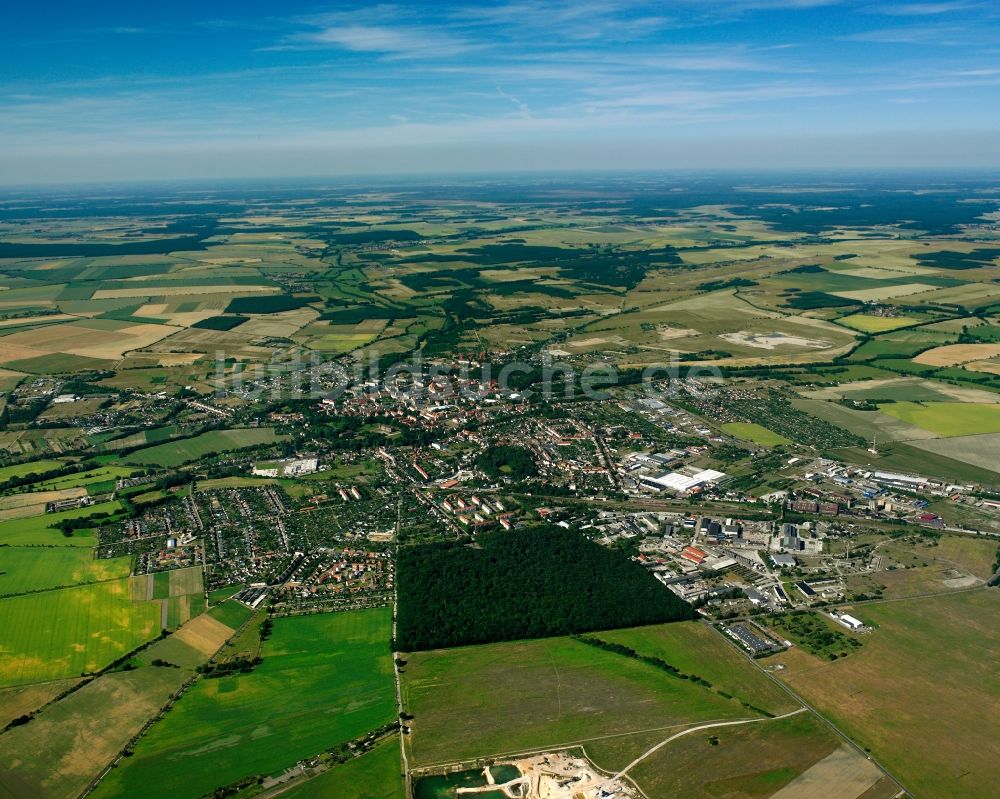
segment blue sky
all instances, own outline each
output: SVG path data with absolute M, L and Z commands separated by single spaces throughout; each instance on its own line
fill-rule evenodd
M 936 166 L 1000 166 L 1000 5 L 994 0 L 920 0 L 913 2 L 838 0 L 678 0 L 657 3 L 602 0 L 563 2 L 344 4 L 237 2 L 9 2 L 0 13 L 0 182 L 278 175 L 597 168 Z

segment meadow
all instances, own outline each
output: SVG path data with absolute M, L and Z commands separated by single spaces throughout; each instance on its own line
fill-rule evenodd
M 142 465 L 169 467 L 178 466 L 208 456 L 263 444 L 273 443 L 279 439 L 273 428 L 248 428 L 205 432 L 192 438 L 157 445 L 136 451 L 125 457 L 126 462 Z
M 50 459 L 44 459 L 25 463 L 2 467 L 0 467 L 0 483 L 5 482 L 13 477 L 22 477 L 31 474 L 40 476 L 48 472 L 61 468 L 66 465 L 65 461 Z
M 87 488 L 90 494 L 105 493 L 114 489 L 115 481 L 119 478 L 142 473 L 141 469 L 111 465 L 47 480 L 32 485 L 33 490 L 55 490 L 76 487 Z
M 398 740 L 397 736 L 391 736 L 360 757 L 348 761 L 281 794 L 282 799 L 404 799 L 404 786 Z
M 422 766 L 585 742 L 605 736 L 652 732 L 699 721 L 758 716 L 735 699 L 728 699 L 711 688 L 669 675 L 651 665 L 564 637 L 407 654 L 402 672 L 404 708 L 414 717 L 408 743 L 412 763 Z M 656 627 L 637 633 L 636 643 L 654 652 L 666 652 L 696 673 L 711 672 L 720 679 L 720 685 L 746 684 L 742 689 L 780 708 L 782 700 L 759 682 L 764 679 L 724 650 L 725 641 L 712 642 L 688 625 L 674 624 L 685 631 L 660 634 Z M 599 638 L 630 634 L 626 632 L 591 634 Z
M 393 721 L 396 715 L 390 647 L 391 611 L 380 609 L 275 619 L 273 633 L 262 649 L 263 662 L 250 673 L 199 681 L 139 742 L 133 755 L 104 780 L 94 797 L 131 797 L 140 793 L 146 797 L 199 796 L 248 775 L 279 773 L 284 767 Z
M 756 423 L 743 423 L 735 422 L 721 425 L 722 429 L 733 436 L 765 446 L 776 446 L 793 443 L 788 439 Z
M 7 544 L 13 546 L 33 546 L 37 545 L 93 547 L 96 543 L 94 537 L 81 530 L 74 531 L 71 536 L 65 536 L 56 526 L 60 521 L 87 518 L 98 514 L 111 515 L 121 510 L 123 506 L 117 499 L 80 508 L 52 513 L 45 513 L 27 518 L 0 521 L 0 544 Z
M 939 402 L 920 403 L 903 401 L 880 405 L 879 410 L 904 422 L 929 431 L 942 437 L 963 436 L 1000 432 L 1000 404 Z
M 0 685 L 13 685 L 59 679 L 102 669 L 117 658 L 158 635 L 160 631 L 160 609 L 158 603 L 132 602 L 127 579 L 111 581 L 0 599 L 0 639 L 4 642 L 0 657 Z
M 693 799 L 716 799 L 721 796 L 766 798 L 796 781 L 805 782 L 828 756 L 846 749 L 846 766 L 826 774 L 825 789 L 836 783 L 840 797 L 858 797 L 881 777 L 881 772 L 860 755 L 844 746 L 825 724 L 811 714 L 803 713 L 788 718 L 764 721 L 754 724 L 712 729 L 679 738 L 640 762 L 629 774 L 646 795 L 652 797 L 683 797 Z M 649 734 L 599 740 L 587 743 L 583 749 L 598 767 L 608 770 L 617 770 L 631 762 L 630 751 L 644 751 L 670 735 L 662 732 L 655 735 Z M 860 767 L 866 777 L 852 794 L 848 770 Z M 791 796 L 826 796 L 830 794 L 817 792 Z
M 995 765 L 1000 759 L 1000 742 L 983 732 L 995 728 L 995 698 L 1000 690 L 1000 679 L 994 666 L 1000 656 L 995 626 L 999 595 L 993 590 L 982 590 L 934 597 L 865 605 L 853 611 L 876 626 L 863 647 L 849 657 L 831 662 L 819 660 L 796 648 L 766 661 L 786 665 L 779 676 L 861 745 L 871 750 L 915 795 L 932 799 L 990 795 L 995 781 Z

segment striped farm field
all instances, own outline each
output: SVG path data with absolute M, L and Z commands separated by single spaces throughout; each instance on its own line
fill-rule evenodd
M 98 670 L 160 633 L 160 603 L 131 601 L 127 578 L 114 581 L 0 599 L 0 686 L 24 684 L 64 678 Z

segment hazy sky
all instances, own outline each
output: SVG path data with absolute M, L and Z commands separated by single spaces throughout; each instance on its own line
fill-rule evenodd
M 6 2 L 0 16 L 0 183 L 198 177 L 593 168 L 924 166 L 1000 166 L 1000 4 L 995 0 L 930 0 L 914 2 L 839 0 L 713 0 L 537 2 L 367 5 L 240 0 L 236 2 L 36 2 Z

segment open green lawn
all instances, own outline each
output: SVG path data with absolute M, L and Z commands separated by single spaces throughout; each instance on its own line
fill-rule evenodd
M 83 518 L 98 514 L 112 514 L 122 509 L 120 501 L 112 501 L 55 513 L 42 514 L 32 517 L 0 521 L 0 544 L 15 546 L 30 546 L 37 545 L 93 547 L 96 543 L 94 537 L 84 531 L 75 531 L 73 535 L 67 537 L 59 530 L 52 527 L 62 520 Z
M 390 646 L 391 610 L 380 609 L 276 619 L 272 635 L 262 649 L 263 662 L 251 674 L 200 680 L 138 744 L 133 755 L 104 780 L 94 797 L 195 798 L 247 775 L 276 773 L 299 760 L 394 721 L 396 715 Z
M 50 459 L 45 460 L 40 460 L 3 467 L 0 467 L 0 483 L 4 482 L 13 477 L 22 477 L 29 474 L 42 475 L 48 472 L 61 468 L 66 465 L 64 461 Z
M 941 402 L 896 402 L 880 405 L 880 411 L 908 423 L 945 437 L 970 435 L 1000 432 L 1000 404 Z
M 996 698 L 1000 693 L 1000 675 L 996 668 L 1000 653 L 996 621 L 1000 606 L 1000 595 L 995 588 L 970 592 L 859 606 L 856 615 L 877 626 L 861 649 L 848 657 L 831 662 L 820 660 L 796 648 L 768 659 L 766 663 L 783 663 L 787 668 L 779 673 L 813 705 L 880 760 L 915 796 L 937 799 L 994 795 L 997 763 L 1000 759 L 1000 739 L 989 731 L 996 730 Z
M 692 621 L 611 631 L 595 634 L 600 639 L 632 648 L 641 655 L 659 657 L 685 673 L 697 675 L 707 680 L 714 687 L 775 715 L 788 712 L 799 707 L 786 693 L 750 666 L 742 655 L 719 634 L 701 623 Z
M 741 423 L 735 422 L 721 425 L 723 430 L 736 437 L 762 445 L 771 446 L 790 444 L 790 440 L 756 423 Z
M 111 483 L 112 490 L 116 478 L 130 476 L 134 474 L 141 474 L 142 470 L 134 467 L 108 466 L 103 466 L 98 468 L 48 480 L 34 484 L 34 487 L 40 490 L 54 490 L 78 487 L 92 488 L 97 485 Z
M 212 607 L 208 611 L 209 615 L 230 627 L 237 629 L 252 615 L 252 611 L 247 606 L 236 601 L 222 601 L 221 603 Z M 231 593 L 234 593 L 243 587 L 239 586 Z
M 26 592 L 127 577 L 130 572 L 130 559 L 126 557 L 110 559 L 95 559 L 91 551 L 78 547 L 0 547 L 0 596 L 12 595 Z
M 59 679 L 101 669 L 117 658 L 159 634 L 160 630 L 160 609 L 158 603 L 131 601 L 128 578 L 114 581 L 0 599 L 0 685 L 13 685 Z
M 360 757 L 347 762 L 282 794 L 282 799 L 404 799 L 404 787 L 398 740 L 398 736 L 392 736 Z
M 642 662 L 581 643 L 568 637 L 464 647 L 408 654 L 403 672 L 404 709 L 414 717 L 409 743 L 412 763 L 422 766 L 586 741 L 607 735 L 659 730 L 690 722 L 757 715 L 733 699 L 727 699 L 713 689 L 675 677 Z M 739 665 L 726 654 L 720 665 L 708 662 L 720 649 L 691 632 L 692 649 L 682 660 L 695 673 L 738 674 Z M 680 660 L 680 643 L 689 633 L 667 633 L 659 639 L 655 627 L 646 633 L 635 633 L 651 650 L 668 651 Z M 759 686 L 759 677 L 748 663 L 743 664 L 747 686 Z M 593 638 L 611 637 L 613 633 L 592 633 Z
M 188 439 L 165 443 L 139 450 L 125 457 L 126 461 L 130 463 L 171 467 L 187 463 L 208 455 L 236 450 L 261 444 L 273 443 L 279 439 L 273 428 L 248 428 L 207 432 Z

